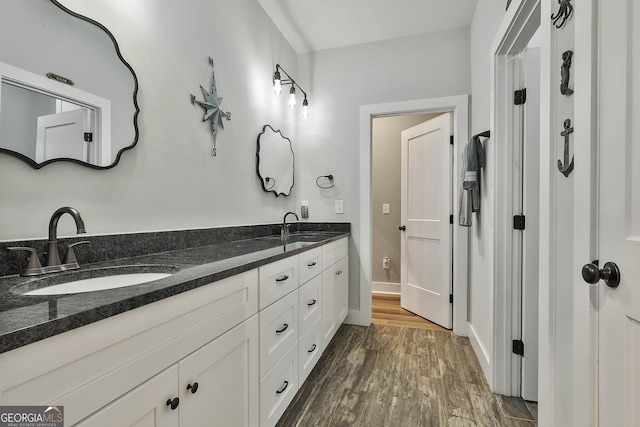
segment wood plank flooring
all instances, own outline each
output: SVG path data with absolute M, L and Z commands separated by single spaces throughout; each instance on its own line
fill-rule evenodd
M 505 397 L 491 393 L 468 339 L 454 335 L 451 331 L 411 327 L 373 324 L 369 327 L 342 325 L 311 373 L 280 420 L 277 426 L 375 427 L 460 426 L 532 427 L 537 425 L 535 418 L 535 404 L 529 405 L 521 399 Z
M 419 316 L 400 307 L 400 295 L 396 294 L 392 294 L 374 293 L 372 299 L 372 323 L 379 324 L 413 327 L 444 331 L 448 330 Z

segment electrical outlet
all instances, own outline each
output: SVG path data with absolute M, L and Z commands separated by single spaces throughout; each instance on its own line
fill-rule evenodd
M 338 214 L 344 214 L 344 201 L 342 200 L 335 200 L 335 213 Z
M 383 214 L 387 214 L 386 215 L 390 214 L 390 205 L 388 204 L 383 204 Z

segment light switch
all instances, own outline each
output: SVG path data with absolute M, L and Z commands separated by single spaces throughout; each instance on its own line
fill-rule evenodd
M 344 214 L 344 201 L 342 200 L 335 200 L 335 213 L 338 214 Z
M 386 215 L 390 214 L 390 205 L 388 204 L 383 204 L 383 214 L 388 214 Z

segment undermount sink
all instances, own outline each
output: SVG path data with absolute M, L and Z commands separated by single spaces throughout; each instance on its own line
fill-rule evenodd
M 111 267 L 91 270 L 82 270 L 54 275 L 30 281 L 13 287 L 11 291 L 17 294 L 28 296 L 39 296 L 69 294 L 107 290 L 142 284 L 165 278 L 179 271 L 178 267 L 166 265 L 138 265 L 132 266 Z

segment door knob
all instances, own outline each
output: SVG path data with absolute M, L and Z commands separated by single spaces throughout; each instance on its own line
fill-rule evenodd
M 402 231 L 406 231 L 406 226 L 403 225 L 399 227 L 399 230 Z
M 617 265 L 613 262 L 609 262 L 605 263 L 603 268 L 599 269 L 597 263 L 593 263 L 585 264 L 582 269 L 582 277 L 587 283 L 594 284 L 598 283 L 599 280 L 603 279 L 608 286 L 615 289 L 620 283 L 620 271 Z

